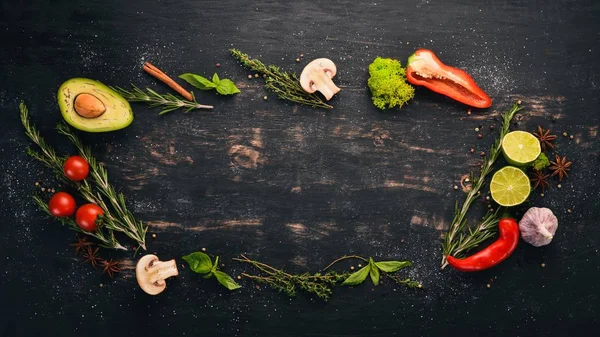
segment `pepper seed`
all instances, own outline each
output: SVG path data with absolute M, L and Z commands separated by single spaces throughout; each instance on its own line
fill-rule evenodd
M 260 77 L 259 76 L 258 72 L 257 75 L 256 73 L 254 77 L 256 78 Z
M 206 248 L 204 246 L 201 250 L 204 252 L 206 252 Z
M 545 263 L 541 263 L 541 267 L 544 268 L 546 266 Z
M 575 136 L 571 135 L 569 136 L 570 140 L 573 140 L 575 138 L 573 137 Z
M 455 189 L 453 190 L 458 190 L 458 186 L 456 185 L 455 184 L 453 188 Z
M 486 155 L 486 154 L 483 150 L 480 154 L 481 157 L 485 157 Z
M 567 135 L 568 137 L 568 133 L 567 132 L 563 132 L 562 135 L 566 137 Z
M 253 78 L 251 74 L 247 76 L 249 78 L 247 79 L 252 79 Z
M 471 115 L 472 113 L 471 109 L 468 109 L 467 114 L 467 115 Z
M 475 152 L 475 148 L 471 147 L 470 149 L 470 153 L 474 153 Z
M 299 63 L 300 62 L 300 58 L 296 58 L 296 62 Z
M 557 188 L 561 189 L 559 188 L 562 188 L 562 186 L 563 185 L 559 184 L 558 183 Z
M 473 130 L 475 130 L 475 132 L 479 132 L 480 131 L 479 127 L 477 127 Z

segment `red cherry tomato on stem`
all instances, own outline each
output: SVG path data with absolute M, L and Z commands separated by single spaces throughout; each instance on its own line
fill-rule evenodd
M 79 227 L 83 230 L 89 232 L 93 232 L 97 230 L 96 219 L 104 213 L 102 208 L 92 203 L 88 203 L 78 208 L 75 217 L 76 222 Z
M 76 205 L 74 198 L 68 193 L 64 192 L 56 192 L 51 198 L 48 205 L 49 211 L 53 216 L 58 217 L 68 217 L 73 215 L 75 211 Z
M 79 156 L 70 156 L 65 162 L 63 166 L 63 170 L 66 177 L 71 180 L 76 181 L 80 181 L 86 178 L 89 172 L 89 165 L 85 159 Z

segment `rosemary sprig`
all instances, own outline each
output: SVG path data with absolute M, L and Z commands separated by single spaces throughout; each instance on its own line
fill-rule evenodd
M 147 102 L 151 108 L 158 107 L 158 106 L 162 107 L 159 116 L 175 110 L 182 109 L 187 113 L 195 109 L 212 109 L 214 106 L 199 104 L 196 100 L 190 101 L 187 100 L 169 93 L 165 94 L 160 94 L 150 88 L 146 88 L 147 92 L 144 91 L 132 84 L 132 90 L 129 91 L 117 86 L 111 88 L 130 102 Z
M 267 66 L 257 59 L 250 59 L 248 55 L 236 49 L 230 49 L 231 54 L 247 68 L 258 73 L 265 75 L 265 87 L 275 93 L 279 99 L 287 100 L 317 108 L 331 109 L 334 107 L 322 101 L 324 100 L 316 94 L 307 93 L 301 86 L 298 78 L 295 73 L 282 71 L 279 67 L 272 65 Z
M 246 277 L 260 283 L 266 284 L 272 288 L 285 293 L 289 296 L 295 296 L 297 288 L 314 294 L 318 297 L 324 300 L 328 299 L 332 293 L 332 287 L 344 281 L 349 275 L 349 273 L 338 273 L 334 271 L 329 271 L 325 273 L 318 273 L 312 274 L 308 273 L 298 274 L 290 274 L 260 262 L 252 260 L 241 254 L 241 258 L 233 258 L 233 260 L 250 264 L 264 274 L 264 276 L 246 274 L 242 272 L 242 276 Z
M 91 188 L 84 188 L 85 193 L 84 197 L 92 198 L 103 210 L 107 210 L 108 208 L 102 197 L 106 198 L 112 207 L 114 214 L 110 213 L 106 213 L 107 225 L 110 229 L 122 232 L 132 239 L 135 240 L 142 249 L 146 250 L 145 241 L 147 226 L 141 221 L 136 220 L 132 213 L 128 210 L 123 193 L 117 193 L 113 186 L 109 183 L 107 171 L 102 164 L 98 163 L 92 154 L 90 146 L 84 146 L 74 132 L 69 128 L 65 122 L 62 122 L 57 125 L 57 132 L 66 136 L 76 147 L 79 153 L 88 163 L 90 167 L 90 174 L 94 182 L 98 192 L 96 194 L 90 193 Z M 83 186 L 89 186 L 86 179 Z
M 105 234 L 103 226 L 99 226 L 95 232 L 87 232 L 78 227 L 73 218 L 61 217 L 55 217 L 62 225 L 69 227 L 69 228 L 82 234 L 89 235 L 97 239 L 101 247 L 109 248 L 126 250 L 126 248 L 124 247 L 115 239 L 113 231 L 109 230 Z M 49 216 L 52 216 L 49 210 L 47 202 L 42 200 L 38 195 L 34 195 L 33 198 L 39 208 Z
M 52 147 L 47 144 L 38 131 L 29 121 L 28 109 L 22 101 L 20 105 L 20 116 L 27 136 L 40 148 L 41 153 L 28 148 L 27 153 L 53 170 L 56 176 L 64 183 L 70 185 L 77 190 L 82 197 L 89 202 L 96 204 L 104 210 L 100 228 L 107 230 L 107 234 L 99 233 L 108 240 L 98 239 L 109 248 L 126 249 L 114 237 L 113 231 L 122 232 L 138 242 L 139 246 L 145 250 L 145 236 L 147 229 L 141 222 L 135 221 L 132 214 L 126 209 L 123 194 L 117 194 L 108 182 L 106 170 L 93 157 L 89 148 L 84 147 L 79 140 L 64 123 L 58 125 L 59 132 L 68 136 L 71 141 L 75 144 L 82 155 L 90 165 L 92 176 L 96 180 L 97 192 L 87 179 L 80 182 L 75 182 L 66 178 L 62 168 L 65 159 L 58 156 Z M 103 195 L 108 198 L 115 210 L 115 215 L 103 198 Z M 73 229 L 79 231 L 79 227 L 74 228 L 71 223 L 64 219 L 58 219 L 64 224 L 68 225 Z M 35 201 L 41 206 L 42 200 L 38 197 Z M 84 232 L 82 233 L 96 237 L 93 233 Z
M 450 225 L 448 232 L 445 233 L 442 245 L 442 253 L 441 269 L 445 268 L 448 264 L 445 258 L 449 255 L 460 257 L 466 252 L 492 236 L 497 228 L 498 218 L 498 210 L 495 212 L 488 212 L 479 225 L 474 228 L 467 226 L 466 219 L 466 215 L 472 203 L 480 194 L 480 190 L 484 184 L 486 176 L 492 171 L 492 167 L 501 152 L 501 141 L 509 131 L 511 121 L 516 113 L 522 109 L 520 100 L 512 106 L 510 110 L 502 114 L 502 124 L 499 137 L 491 147 L 488 158 L 484 158 L 483 164 L 478 177 L 471 173 L 472 188 L 467 195 L 460 210 L 457 201 L 455 205 L 455 215 Z

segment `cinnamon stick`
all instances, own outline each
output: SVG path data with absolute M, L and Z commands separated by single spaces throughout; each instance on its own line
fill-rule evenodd
M 194 99 L 191 93 L 185 89 L 166 74 L 156 67 L 149 62 L 145 62 L 144 67 L 143 65 L 143 70 L 152 76 L 163 82 L 182 96 L 189 101 L 193 101 Z

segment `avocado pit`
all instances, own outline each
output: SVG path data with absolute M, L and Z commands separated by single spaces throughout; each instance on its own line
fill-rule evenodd
M 79 116 L 86 118 L 96 118 L 100 116 L 106 112 L 106 107 L 101 100 L 93 95 L 86 93 L 82 93 L 77 95 L 74 101 L 74 109 Z

